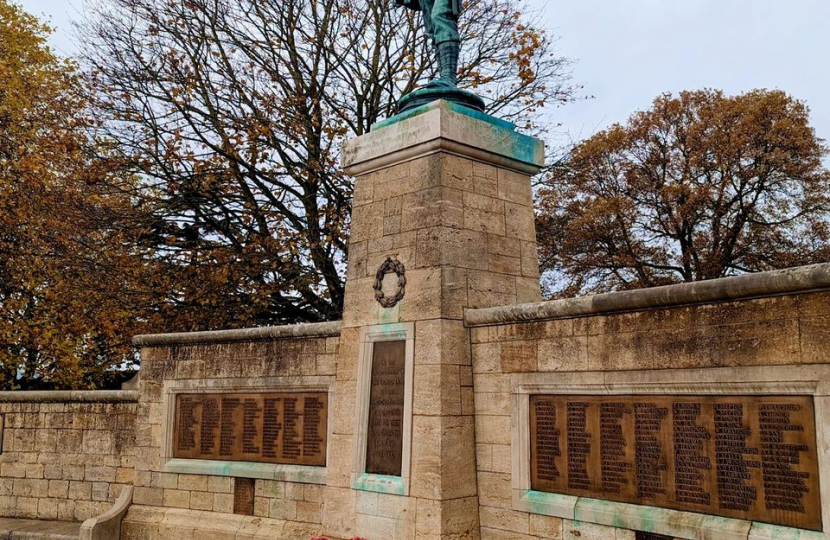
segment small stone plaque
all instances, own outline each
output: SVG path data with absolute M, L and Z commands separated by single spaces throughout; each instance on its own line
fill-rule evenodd
M 177 458 L 322 466 L 326 465 L 328 394 L 324 392 L 308 393 L 182 394 L 176 395 L 176 402 L 173 456 Z
M 254 479 L 246 478 L 234 478 L 234 514 L 241 515 L 254 515 L 255 489 L 255 483 Z
M 367 445 L 366 472 L 379 475 L 402 476 L 404 404 L 404 392 L 406 341 L 382 341 L 373 343 L 373 352 Z
M 533 490 L 647 505 L 819 531 L 822 526 L 814 405 L 812 397 L 792 396 L 584 396 L 531 395 L 530 400 L 531 459 L 531 486 Z

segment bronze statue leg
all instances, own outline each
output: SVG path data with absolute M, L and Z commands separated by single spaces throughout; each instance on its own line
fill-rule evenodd
M 436 0 L 419 0 L 426 34 L 429 39 L 435 44 L 435 30 L 432 15 L 433 7 Z
M 432 0 L 432 8 L 430 12 L 431 24 L 433 28 L 435 43 L 439 45 L 448 42 L 460 42 L 460 37 L 458 31 L 458 23 L 459 17 L 453 8 L 453 0 Z

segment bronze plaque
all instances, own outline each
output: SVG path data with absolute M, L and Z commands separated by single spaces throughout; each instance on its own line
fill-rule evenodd
M 373 352 L 367 447 L 366 472 L 373 474 L 401 476 L 402 472 L 404 406 L 405 353 L 406 341 L 374 342 Z
M 822 527 L 814 406 L 812 397 L 743 396 L 737 397 L 709 396 L 674 397 L 668 396 L 570 396 L 536 395 L 530 397 L 531 463 L 531 485 L 534 490 L 669 508 L 819 531 Z
M 174 449 L 173 454 L 176 458 L 326 466 L 328 394 L 324 392 L 309 393 L 180 394 L 176 396 Z
M 234 514 L 241 515 L 254 515 L 255 491 L 255 483 L 254 479 L 246 478 L 234 478 Z
M 673 540 L 673 538 L 667 536 L 644 532 L 636 532 L 635 540 Z

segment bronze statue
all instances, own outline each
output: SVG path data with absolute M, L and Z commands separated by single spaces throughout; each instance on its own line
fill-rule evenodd
M 461 0 L 395 0 L 396 4 L 422 13 L 426 34 L 436 49 L 439 63 L 439 78 L 432 81 L 424 87 L 405 96 L 399 101 L 399 111 L 403 112 L 439 99 L 445 99 L 480 111 L 484 111 L 484 103 L 478 96 L 459 89 L 457 85 L 458 65 L 461 41 L 458 26 L 461 9 Z

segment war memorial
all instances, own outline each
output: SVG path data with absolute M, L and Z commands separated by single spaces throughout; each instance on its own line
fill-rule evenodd
M 439 54 L 441 79 L 402 99 L 399 113 L 342 147 L 342 165 L 355 181 L 344 314 L 339 322 L 225 331 L 138 336 L 142 364 L 138 381 L 121 391 L 0 393 L 0 526 L 5 538 L 164 540 L 349 540 L 830 540 L 830 264 L 680 285 L 547 302 L 541 300 L 531 179 L 544 166 L 543 142 L 518 133 L 512 124 L 482 113 L 479 99 L 454 87 L 459 47 L 451 32 L 459 6 L 437 1 L 428 17 Z

